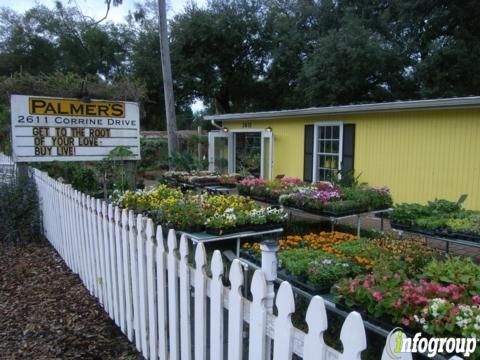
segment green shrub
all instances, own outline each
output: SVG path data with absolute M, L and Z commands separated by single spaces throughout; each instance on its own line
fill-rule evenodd
M 476 214 L 474 215 L 470 215 L 469 217 L 459 218 L 448 219 L 446 223 L 447 228 L 455 232 L 462 233 L 467 233 L 471 234 L 480 235 L 480 214 Z
M 422 274 L 422 276 L 429 278 L 430 280 L 446 284 L 463 285 L 468 292 L 472 295 L 478 295 L 480 292 L 480 265 L 475 264 L 470 258 L 450 257 L 444 260 L 440 260 L 434 259 L 427 264 Z
M 416 225 L 422 228 L 424 228 L 430 230 L 435 230 L 445 228 L 448 220 L 448 218 L 440 216 L 430 216 L 428 217 L 418 218 L 415 222 Z
M 166 139 L 152 138 L 141 138 L 140 144 L 141 158 L 139 162 L 138 168 L 140 171 L 152 169 L 168 169 L 168 148 Z
M 415 225 L 417 219 L 421 217 L 429 216 L 429 211 L 425 206 L 415 203 L 410 204 L 406 203 L 402 203 L 395 206 L 393 210 L 390 215 L 390 219 L 393 223 L 411 226 Z
M 449 214 L 457 212 L 461 210 L 461 206 L 457 203 L 442 199 L 436 199 L 436 200 L 428 202 L 427 204 L 427 208 L 430 214 Z
M 40 239 L 40 219 L 39 206 L 36 185 L 32 178 L 28 176 L 4 183 L 0 182 L 0 240 L 8 242 L 25 243 Z

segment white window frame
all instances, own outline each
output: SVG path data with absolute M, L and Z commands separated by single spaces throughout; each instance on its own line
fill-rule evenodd
M 314 133 L 313 166 L 313 172 L 312 176 L 313 182 L 318 181 L 317 176 L 318 170 L 317 166 L 318 160 L 318 140 L 319 130 L 318 132 L 320 126 L 339 126 L 339 148 L 338 157 L 339 155 L 338 164 L 338 170 L 340 174 L 342 164 L 343 152 L 343 128 L 344 122 L 340 121 L 323 121 L 319 122 L 314 122 Z

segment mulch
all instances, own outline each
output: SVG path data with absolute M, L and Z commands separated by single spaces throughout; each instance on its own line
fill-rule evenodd
M 78 276 L 70 271 L 55 250 L 46 242 L 21 245 L 0 243 L 0 359 L 141 359 L 139 354 L 82 284 Z

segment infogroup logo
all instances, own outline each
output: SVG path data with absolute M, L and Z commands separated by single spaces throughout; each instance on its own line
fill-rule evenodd
M 440 353 L 454 354 L 452 353 L 461 354 L 468 358 L 473 352 L 474 354 L 479 339 L 473 338 L 458 338 L 450 337 L 440 338 L 436 337 L 428 338 L 422 336 L 422 333 L 416 333 L 413 338 L 406 335 L 401 328 L 395 328 L 388 334 L 386 344 L 385 350 L 391 359 L 402 359 L 401 353 L 420 353 L 425 354 L 431 358 Z

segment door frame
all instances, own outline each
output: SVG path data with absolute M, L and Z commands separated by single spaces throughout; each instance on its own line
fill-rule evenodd
M 264 143 L 264 139 L 267 135 L 270 139 L 269 149 L 270 159 L 270 167 L 269 172 L 271 179 L 273 176 L 273 161 L 274 157 L 273 152 L 273 140 L 274 138 L 273 133 L 261 128 L 243 128 L 239 129 L 232 129 L 227 132 L 220 131 L 209 131 L 209 170 L 213 169 L 214 161 L 214 141 L 210 140 L 216 137 L 221 137 L 228 138 L 228 169 L 229 173 L 234 173 L 236 170 L 236 155 L 235 157 L 237 143 L 235 134 L 238 133 L 248 133 L 246 132 L 260 133 L 261 140 L 260 157 L 260 165 L 261 173 L 260 175 L 263 179 L 265 174 L 264 167 L 264 158 L 265 154 Z M 215 135 L 210 135 L 212 133 Z
M 227 169 L 228 173 L 233 173 L 233 140 L 234 136 L 229 132 L 225 132 L 220 130 L 216 131 L 215 130 L 208 132 L 208 171 L 215 171 L 215 138 L 227 138 L 227 160 L 228 164 Z

